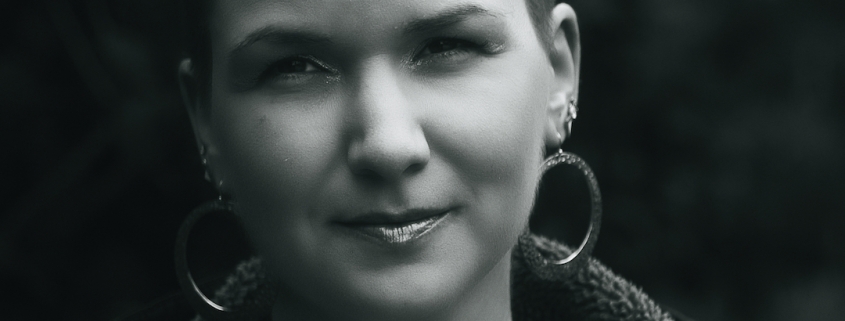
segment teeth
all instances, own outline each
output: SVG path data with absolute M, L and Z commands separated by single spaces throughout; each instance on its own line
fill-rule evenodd
M 370 226 L 356 228 L 360 231 L 369 236 L 391 243 L 404 243 L 420 237 L 433 228 L 436 224 L 441 216 L 438 216 L 415 222 L 404 225 L 392 226 Z

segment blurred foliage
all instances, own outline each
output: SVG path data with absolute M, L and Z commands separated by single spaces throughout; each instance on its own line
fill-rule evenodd
M 583 47 L 581 108 L 572 139 L 564 146 L 585 158 L 597 173 L 604 194 L 605 220 L 595 255 L 657 299 L 699 320 L 841 320 L 845 315 L 845 73 L 845 2 L 765 0 L 572 0 L 579 15 Z M 172 248 L 178 226 L 192 207 L 216 195 L 205 183 L 189 125 L 179 98 L 174 69 L 180 56 L 178 18 L 175 1 L 73 0 L 30 1 L 8 1 L 0 4 L 0 24 L 6 35 L 0 54 L 0 120 L 4 185 L 0 183 L 0 198 L 5 205 L 0 216 L 0 302 L 5 320 L 44 319 L 84 320 L 113 318 L 178 289 L 173 271 Z M 539 200 L 534 229 L 573 242 L 584 232 L 569 215 L 555 215 L 551 209 L 563 207 L 586 214 L 586 193 L 580 185 L 545 184 Z

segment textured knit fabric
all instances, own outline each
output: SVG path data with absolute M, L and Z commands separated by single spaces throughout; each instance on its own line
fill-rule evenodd
M 511 278 L 512 311 L 513 321 L 582 320 L 599 321 L 622 320 L 639 321 L 651 320 L 666 321 L 674 319 L 665 312 L 643 292 L 636 286 L 616 275 L 595 259 L 589 258 L 588 264 L 563 281 L 546 281 L 532 274 L 522 259 L 521 252 L 514 250 Z M 563 245 L 535 235 L 533 240 L 541 253 L 556 260 L 563 259 L 571 253 L 570 249 Z
M 563 281 L 546 281 L 532 274 L 522 259 L 520 251 L 514 250 L 512 261 L 511 288 L 513 321 L 545 321 L 558 320 L 581 321 L 643 321 L 647 320 L 666 321 L 674 320 L 671 315 L 663 310 L 637 287 L 616 275 L 596 260 L 591 258 L 586 266 Z M 240 264 L 221 289 L 216 292 L 214 301 L 224 306 L 236 307 L 242 302 L 263 278 L 261 263 L 259 259 L 251 259 Z M 545 238 L 534 236 L 533 240 L 540 251 L 551 258 L 561 259 L 567 256 L 571 251 L 568 247 Z M 198 315 L 193 321 L 203 321 Z

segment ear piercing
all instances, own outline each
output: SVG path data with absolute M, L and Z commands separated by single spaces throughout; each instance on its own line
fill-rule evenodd
M 243 228 L 243 222 L 234 210 L 234 204 L 227 200 L 219 199 L 215 201 L 210 201 L 194 209 L 183 222 L 178 232 L 174 252 L 175 264 L 178 280 L 185 298 L 188 302 L 204 320 L 234 321 L 253 320 L 265 320 L 270 314 L 278 293 L 278 287 L 275 282 L 270 279 L 261 265 L 260 259 L 250 259 L 250 270 L 242 271 L 238 266 L 238 273 L 247 274 L 254 278 L 250 294 L 240 301 L 234 301 L 231 306 L 217 304 L 204 294 L 197 285 L 188 266 L 187 252 L 188 240 L 191 230 L 201 218 L 210 213 L 219 213 L 234 216 L 238 223 L 238 228 Z
M 206 154 L 207 150 L 205 145 L 201 143 L 199 147 L 199 151 L 201 158 L 202 163 L 204 166 L 207 165 L 207 161 Z
M 541 168 L 541 175 L 545 175 L 550 169 L 560 164 L 567 164 L 576 166 L 585 176 L 589 191 L 591 203 L 590 223 L 585 237 L 577 249 L 571 252 L 568 257 L 560 259 L 544 256 L 538 248 L 538 244 L 542 239 L 532 234 L 528 225 L 519 237 L 518 246 L 525 262 L 534 274 L 545 280 L 562 280 L 568 278 L 586 264 L 587 260 L 593 249 L 600 229 L 602 212 L 601 195 L 596 177 L 588 165 L 578 156 L 561 150 L 546 159 Z
M 209 171 L 208 167 L 207 150 L 207 149 L 204 143 L 200 143 L 199 150 L 202 165 L 203 165 L 205 171 L 204 176 L 205 180 L 209 182 L 212 182 L 212 178 Z
M 215 185 L 216 188 L 219 194 L 218 199 L 223 201 L 223 188 L 224 182 L 222 179 L 218 180 L 213 177 L 209 169 L 207 155 L 208 150 L 204 143 L 200 143 L 199 150 L 201 158 L 201 161 L 205 170 L 204 176 L 205 180 Z
M 572 131 L 572 125 L 573 121 L 577 118 L 578 108 L 575 99 L 571 99 L 568 104 L 566 117 L 564 121 L 565 128 L 567 137 L 571 135 Z

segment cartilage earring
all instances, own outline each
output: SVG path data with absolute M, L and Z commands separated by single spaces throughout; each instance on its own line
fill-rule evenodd
M 528 227 L 519 237 L 518 246 L 529 269 L 536 275 L 547 280 L 563 280 L 585 264 L 594 247 L 600 229 L 602 210 L 601 197 L 596 177 L 587 164 L 579 156 L 560 150 L 557 153 L 547 158 L 544 162 L 541 169 L 541 175 L 546 174 L 550 168 L 562 163 L 576 166 L 585 175 L 591 199 L 591 210 L 590 223 L 585 237 L 578 248 L 567 257 L 560 260 L 553 260 L 543 257 L 538 250 Z
M 199 151 L 201 159 L 201 162 L 205 171 L 204 176 L 205 180 L 209 182 L 212 182 L 212 178 L 209 171 L 208 167 L 207 150 L 207 149 L 204 143 L 201 143 L 199 147 Z
M 195 310 L 203 319 L 213 321 L 260 320 L 270 315 L 278 290 L 271 281 L 257 284 L 255 289 L 236 307 L 219 305 L 204 295 L 195 282 L 192 276 L 187 263 L 187 248 L 188 238 L 191 230 L 198 220 L 210 213 L 221 212 L 237 216 L 233 210 L 233 206 L 231 202 L 220 199 L 208 202 L 198 207 L 191 212 L 183 223 L 178 232 L 175 249 L 175 266 L 180 285 L 187 300 Z
M 207 152 L 205 144 L 201 143 L 199 147 L 199 151 L 202 161 L 203 165 L 207 164 L 206 154 Z
M 572 132 L 572 125 L 573 121 L 577 118 L 578 110 L 577 104 L 575 100 L 571 99 L 568 104 L 567 109 L 567 115 L 564 121 L 564 125 L 566 132 L 566 136 L 569 137 Z
M 576 100 L 572 99 L 569 102 L 568 106 L 569 110 L 569 117 L 573 120 L 577 118 L 578 110 Z

